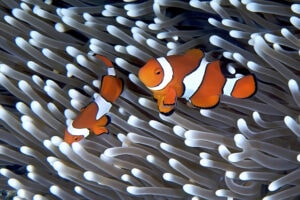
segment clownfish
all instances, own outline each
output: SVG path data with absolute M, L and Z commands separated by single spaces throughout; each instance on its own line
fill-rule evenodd
M 64 135 L 64 141 L 70 144 L 77 142 L 81 140 L 89 135 L 90 131 L 97 135 L 108 133 L 108 129 L 106 127 L 109 122 L 109 117 L 105 114 L 107 114 L 112 106 L 112 104 L 120 95 L 122 91 L 123 87 L 123 83 L 120 78 L 116 77 L 116 73 L 112 63 L 105 57 L 100 55 L 96 55 L 96 57 L 104 62 L 107 67 L 107 74 L 102 77 L 100 89 L 100 94 L 96 93 L 94 96 L 94 101 L 81 110 L 74 120 L 73 119 L 65 130 Z
M 250 74 L 241 77 L 229 78 L 225 77 L 221 70 L 220 60 L 209 62 L 202 51 L 198 49 L 191 49 L 183 55 L 175 55 L 164 57 L 150 59 L 145 65 L 141 67 L 138 73 L 138 76 L 142 83 L 153 93 L 153 97 L 157 100 L 158 108 L 161 113 L 170 114 L 174 109 L 177 98 L 184 98 L 194 106 L 201 108 L 210 108 L 214 107 L 219 103 L 221 95 L 226 95 L 238 98 L 247 98 L 253 95 L 256 90 L 256 81 L 254 75 Z

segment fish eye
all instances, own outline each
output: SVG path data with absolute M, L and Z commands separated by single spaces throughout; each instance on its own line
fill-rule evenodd
M 75 137 L 74 140 L 77 141 L 78 139 L 78 137 Z
M 159 69 L 155 71 L 156 76 L 157 75 L 160 75 L 161 74 L 161 70 Z

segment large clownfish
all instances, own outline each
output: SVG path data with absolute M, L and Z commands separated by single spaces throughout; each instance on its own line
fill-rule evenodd
M 191 49 L 183 55 L 176 55 L 151 59 L 140 69 L 138 74 L 139 78 L 146 87 L 152 91 L 154 97 L 157 101 L 159 112 L 167 114 L 173 111 L 177 98 L 183 98 L 189 101 L 193 105 L 200 108 L 212 108 L 218 104 L 222 94 L 238 98 L 246 98 L 252 96 L 256 90 L 256 84 L 255 77 L 251 74 L 241 77 L 229 78 L 225 77 L 221 70 L 220 61 L 208 62 L 202 51 L 198 49 Z
M 116 77 L 116 73 L 112 63 L 104 56 L 96 55 L 96 57 L 103 61 L 107 66 L 107 75 L 103 76 L 102 79 L 100 89 L 100 94 L 96 93 L 94 96 L 94 101 L 87 106 L 77 115 L 75 119 L 71 121 L 69 125 L 66 129 L 64 133 L 64 141 L 70 144 L 77 142 L 81 140 L 89 135 L 90 131 L 97 135 L 108 133 L 108 129 L 106 127 L 109 122 L 108 116 L 106 115 L 109 111 L 111 107 L 113 102 L 119 97 L 122 91 L 123 86 L 123 82 L 120 78 Z

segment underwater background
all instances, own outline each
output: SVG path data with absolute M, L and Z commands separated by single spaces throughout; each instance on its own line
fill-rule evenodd
M 300 1 L 236 0 L 189 1 L 171 0 L 116 1 L 70 0 L 24 0 L 20 1 L 2 0 L 0 5 L 0 186 L 2 199 L 32 199 L 37 200 L 78 199 L 189 199 L 193 200 L 210 199 L 262 199 L 266 200 L 295 199 L 300 198 L 300 88 L 300 56 Z M 212 109 L 191 108 L 183 101 L 177 102 L 176 111 L 168 116 L 159 113 L 153 97 L 137 77 L 138 70 L 152 57 L 182 54 L 193 47 L 214 55 L 229 69 L 244 69 L 254 74 L 257 80 L 257 90 L 255 95 L 247 99 L 236 99 L 223 95 L 219 105 Z M 69 145 L 63 141 L 64 130 L 69 120 L 74 118 L 92 99 L 94 93 L 99 91 L 100 79 L 107 72 L 104 63 L 95 58 L 93 54 L 103 55 L 113 62 L 119 76 L 124 80 L 125 86 L 120 98 L 114 104 L 109 113 L 112 122 L 108 125 L 109 134 L 97 136 L 91 134 L 80 142 Z

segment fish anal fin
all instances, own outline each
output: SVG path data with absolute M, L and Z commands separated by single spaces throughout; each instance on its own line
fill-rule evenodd
M 110 102 L 114 102 L 120 95 L 123 89 L 123 83 L 121 79 L 113 76 L 112 76 L 107 75 L 103 76 L 101 85 L 100 89 L 100 93 L 102 97 L 106 100 Z
M 220 100 L 220 96 L 218 95 L 213 95 L 211 96 L 206 96 L 194 98 L 191 98 L 191 103 L 195 106 L 201 108 L 210 108 L 214 107 L 218 104 Z

